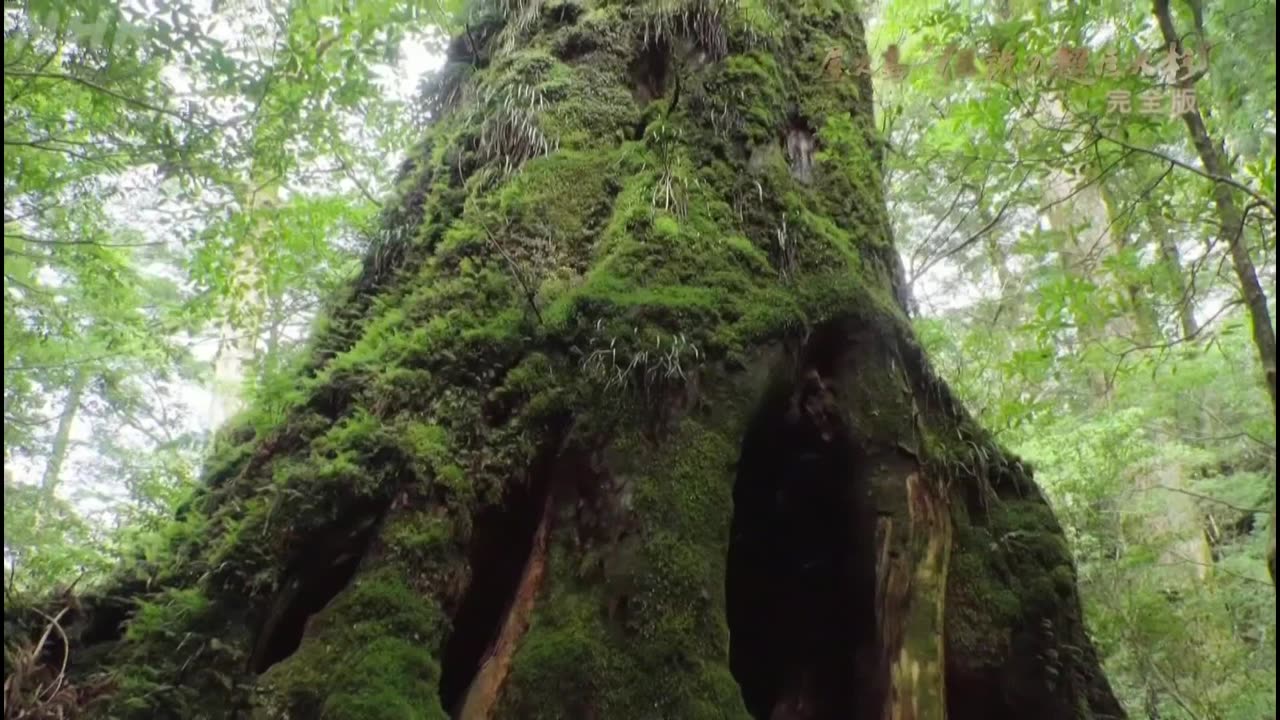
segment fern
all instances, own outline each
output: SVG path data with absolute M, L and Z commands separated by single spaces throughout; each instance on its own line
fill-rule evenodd
M 481 161 L 492 166 L 503 176 L 508 176 L 518 171 L 523 164 L 533 158 L 549 154 L 555 150 L 558 143 L 547 138 L 538 126 L 536 113 L 545 106 L 545 99 L 539 90 L 524 84 L 517 84 L 497 91 L 486 92 L 475 112 L 485 114 L 481 121 L 478 148 Z

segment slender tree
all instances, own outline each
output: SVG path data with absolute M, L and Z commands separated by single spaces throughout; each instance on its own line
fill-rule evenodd
M 1244 303 L 1249 312 L 1253 340 L 1261 362 L 1265 385 L 1273 410 L 1276 405 L 1276 334 L 1267 299 L 1245 237 L 1245 225 L 1250 211 L 1257 207 L 1267 208 L 1275 216 L 1274 201 L 1268 202 L 1266 198 L 1256 198 L 1242 212 L 1238 203 L 1230 166 L 1223 144 L 1211 137 L 1198 106 L 1180 114 L 1206 175 L 1214 181 L 1213 197 L 1218 220 L 1218 234 L 1228 249 Z M 1160 30 L 1169 50 L 1181 56 L 1186 55 L 1182 39 L 1177 30 L 1168 0 L 1154 0 L 1153 9 Z M 1189 3 L 1192 12 L 1194 29 L 1201 43 L 1208 43 L 1203 22 L 1203 10 L 1198 0 Z M 1270 544 L 1267 557 L 1273 584 L 1275 579 L 1275 505 L 1273 500 Z M 1180 88 L 1193 89 L 1200 76 L 1189 73 L 1177 81 Z
M 1248 212 L 1257 207 L 1269 209 L 1274 217 L 1274 204 L 1263 197 L 1256 198 L 1243 212 L 1239 206 L 1230 164 L 1223 144 L 1210 135 L 1199 107 L 1193 107 L 1180 114 L 1207 177 L 1213 180 L 1213 198 L 1218 221 L 1218 234 L 1228 249 L 1244 303 L 1249 313 L 1254 341 L 1262 366 L 1265 384 L 1273 409 L 1276 402 L 1276 337 L 1267 299 L 1246 241 L 1245 226 Z M 1169 0 L 1154 0 L 1154 11 L 1161 33 L 1170 51 L 1184 57 L 1187 53 L 1172 16 Z M 1180 72 L 1177 87 L 1193 91 L 1200 74 L 1186 67 L 1184 72 Z M 1195 32 L 1201 42 L 1207 42 L 1199 1 L 1190 2 L 1195 20 Z

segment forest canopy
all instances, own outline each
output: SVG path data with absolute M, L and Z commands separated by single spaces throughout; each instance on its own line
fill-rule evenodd
M 294 430 L 333 473 L 321 481 L 364 489 L 386 458 L 361 444 L 396 437 L 405 474 L 430 475 L 440 507 L 470 507 L 481 537 L 487 504 L 512 491 L 472 482 L 456 427 L 402 421 L 389 409 L 431 388 L 430 412 L 474 419 L 508 445 L 484 462 L 540 464 L 544 451 L 501 429 L 530 413 L 631 425 L 572 402 L 618 397 L 665 423 L 668 399 L 722 445 L 741 385 L 718 384 L 796 337 L 801 366 L 825 337 L 817 318 L 845 291 L 817 270 L 843 266 L 860 305 L 901 320 L 858 331 L 916 351 L 893 354 L 894 368 L 946 400 L 945 422 L 912 400 L 922 468 L 946 467 L 959 480 L 1010 476 L 1020 494 L 1032 471 L 1069 548 L 1047 591 L 1078 602 L 1113 697 L 1130 717 L 1244 720 L 1275 717 L 1276 6 L 1274 1 L 1032 2 L 653 0 L 628 4 L 579 0 L 231 0 L 209 3 L 30 0 L 5 6 L 4 469 L 6 719 L 89 716 L 100 692 L 168 699 L 166 679 L 75 676 L 73 617 L 123 586 L 140 595 L 116 621 L 123 643 L 161 636 L 181 648 L 217 599 L 202 586 L 240 562 L 247 532 L 272 533 L 275 509 L 307 504 L 304 460 L 277 462 L 252 493 L 227 469 L 290 453 Z M 240 642 L 250 649 L 227 661 L 293 699 L 319 683 L 269 667 L 307 663 L 307 645 L 279 648 L 258 636 L 199 639 L 206 657 Z M 344 580 L 298 620 L 299 637 L 343 637 L 323 611 L 355 604 L 400 608 L 391 592 L 345 581 L 382 570 L 321 545 Z M 707 561 L 702 511 L 636 533 L 677 547 L 662 561 L 734 573 L 734 556 Z M 444 640 L 438 657 L 394 656 L 441 676 L 429 702 L 465 718 L 487 671 L 457 679 Z M 362 536 L 399 533 L 407 546 L 473 532 L 382 523 L 414 500 L 397 485 Z M 718 576 L 713 590 L 689 590 L 729 615 L 694 633 L 681 618 L 636 633 L 744 636 Z M 1037 554 L 1044 540 L 1031 525 L 991 523 L 991 552 Z M 962 546 L 965 524 L 956 519 L 948 579 L 994 571 Z M 512 683 L 537 684 L 527 654 L 562 650 L 535 632 L 513 659 Z M 256 558 L 237 582 L 278 599 L 288 584 Z M 690 482 L 691 503 L 748 505 L 736 490 Z M 533 548 L 559 542 L 543 521 L 510 515 L 496 525 L 525 526 Z M 634 456 L 680 471 L 703 455 L 678 449 Z M 733 657 L 745 708 L 758 718 L 749 662 Z M 566 617 L 582 611 L 587 596 L 557 589 L 549 602 Z M 548 378 L 568 375 L 597 390 L 538 394 Z M 497 706 L 525 718 L 535 703 L 512 689 Z M 636 554 L 573 548 L 583 567 Z M 416 633 L 443 621 L 405 611 L 394 619 Z M 332 699 L 323 717 L 401 717 L 370 714 Z M 348 408 L 322 429 L 308 426 L 325 403 Z M 992 591 L 981 604 L 1030 606 L 1028 599 Z M 506 624 L 475 651 L 502 655 Z M 704 646 L 680 638 L 671 652 L 703 659 Z M 636 513 L 663 506 L 638 490 Z M 415 365 L 419 341 L 443 348 Z M 523 588 L 537 561 L 513 566 Z M 472 326 L 462 309 L 493 308 Z M 599 710 L 624 701 L 602 689 Z M 671 245 L 668 264 L 645 255 Z M 486 575 L 473 554 L 471 583 Z M 465 627 L 466 600 L 451 621 Z

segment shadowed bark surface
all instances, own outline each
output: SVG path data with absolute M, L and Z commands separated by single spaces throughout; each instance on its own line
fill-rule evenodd
M 902 718 L 1121 718 L 1082 623 L 1074 569 L 1062 532 L 1026 468 L 977 427 L 931 370 L 908 325 L 885 211 L 868 77 L 827 78 L 821 63 L 838 48 L 851 68 L 866 51 L 858 16 L 844 3 L 528 1 L 501 3 L 456 40 L 437 87 L 437 119 L 403 170 L 400 193 L 359 277 L 325 316 L 292 391 L 263 400 L 226 430 L 201 492 L 167 531 L 168 556 L 130 569 L 112 594 L 86 599 L 71 655 L 74 676 L 112 678 L 102 717 L 173 718 Z

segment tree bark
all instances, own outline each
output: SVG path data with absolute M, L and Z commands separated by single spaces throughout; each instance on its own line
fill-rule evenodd
M 405 246 L 373 254 L 315 345 L 286 419 L 259 436 L 252 421 L 226 432 L 202 493 L 183 513 L 172 558 L 123 580 L 144 603 L 123 637 L 103 631 L 86 601 L 87 660 L 73 661 L 73 677 L 109 668 L 125 679 L 109 702 L 117 717 L 394 718 L 844 718 L 1122 718 L 1082 621 L 1073 563 L 1061 529 L 1027 469 L 978 427 L 929 367 L 900 302 L 877 160 L 869 78 L 822 79 L 820 62 L 835 47 L 854 65 L 867 54 L 860 20 L 836 4 L 773 2 L 751 8 L 698 0 L 682 3 L 529 2 L 472 27 L 453 44 L 443 84 L 459 102 L 437 121 L 405 170 L 402 197 L 385 221 Z

